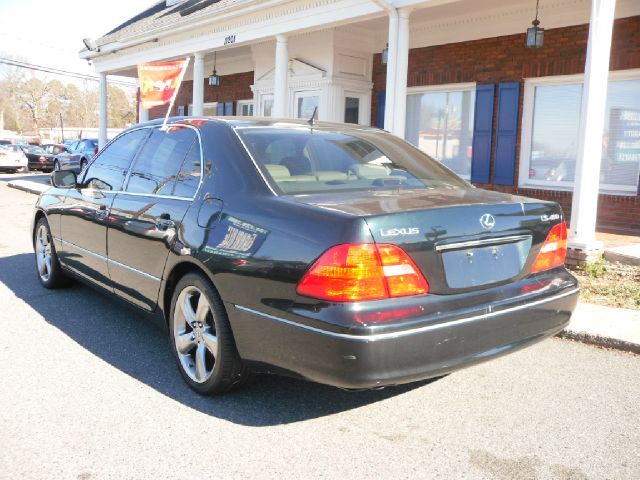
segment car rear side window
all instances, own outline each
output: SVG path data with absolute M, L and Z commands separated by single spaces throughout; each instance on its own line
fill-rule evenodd
M 182 166 L 193 145 L 198 143 L 197 135 L 192 128 L 179 126 L 171 127 L 166 131 L 155 129 L 141 150 L 132 168 L 126 188 L 126 192 L 147 194 L 172 195 Z
M 94 188 L 102 190 L 121 190 L 124 182 L 125 177 L 132 160 L 142 141 L 148 134 L 148 129 L 140 129 L 123 134 L 116 139 L 101 152 L 94 162 L 90 164 L 85 174 L 83 183 L 89 188 Z
M 197 190 L 201 179 L 201 155 L 199 142 L 196 140 L 192 145 L 179 171 L 174 190 L 173 195 L 183 197 L 191 197 L 195 196 Z
M 371 190 L 443 188 L 468 187 L 467 183 L 445 167 L 408 143 L 387 133 L 376 130 L 356 129 L 339 129 L 300 127 L 294 128 L 265 126 L 238 128 L 237 132 L 267 178 L 272 180 L 272 185 L 285 194 L 298 194 L 317 193 L 341 190 Z

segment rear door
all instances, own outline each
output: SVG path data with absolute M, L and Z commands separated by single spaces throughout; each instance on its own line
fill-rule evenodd
M 58 252 L 63 263 L 76 272 L 106 288 L 110 288 L 107 263 L 106 227 L 110 209 L 116 192 L 121 189 L 131 162 L 144 137 L 148 134 L 148 130 L 136 130 L 123 135 L 110 144 L 88 168 L 80 179 L 81 187 L 69 190 L 61 210 L 61 224 L 62 250 Z
M 169 251 L 175 244 L 181 232 L 181 223 L 199 187 L 201 176 L 201 152 L 199 136 L 196 129 L 186 126 L 171 127 L 166 131 L 155 128 L 135 159 L 123 192 L 118 194 L 112 206 L 108 231 L 109 271 L 116 293 L 125 299 L 147 310 L 153 310 L 157 302 L 160 284 Z

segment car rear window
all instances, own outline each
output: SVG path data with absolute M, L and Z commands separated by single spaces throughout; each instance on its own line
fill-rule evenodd
M 316 193 L 343 190 L 416 189 L 468 187 L 467 183 L 445 167 L 408 143 L 388 133 L 376 130 L 360 130 L 354 129 L 330 130 L 326 128 L 260 126 L 237 128 L 237 132 L 265 176 L 276 189 L 285 194 L 297 194 Z

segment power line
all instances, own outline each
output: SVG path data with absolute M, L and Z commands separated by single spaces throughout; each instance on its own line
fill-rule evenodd
M 39 71 L 56 75 L 71 77 L 83 80 L 99 82 L 99 78 L 91 75 L 68 71 L 46 66 L 38 65 L 0 57 L 0 64 L 4 64 L 21 68 L 32 70 Z M 137 83 L 132 83 L 121 80 L 109 80 L 109 83 L 133 88 L 137 87 Z

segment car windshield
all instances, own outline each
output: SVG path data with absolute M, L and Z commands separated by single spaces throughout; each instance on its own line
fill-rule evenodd
M 254 159 L 274 188 L 285 194 L 304 194 L 346 190 L 365 191 L 369 190 L 451 188 L 468 187 L 467 183 L 445 167 L 411 145 L 385 132 L 373 130 L 311 128 L 307 127 L 291 128 L 261 126 L 257 127 L 240 127 L 236 130 Z

